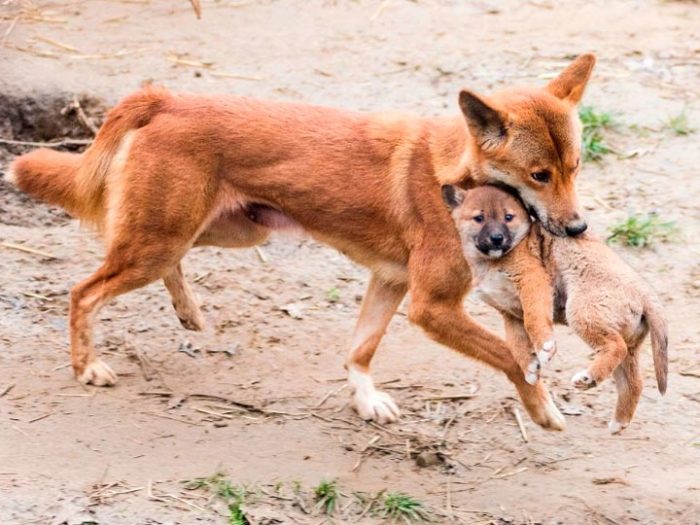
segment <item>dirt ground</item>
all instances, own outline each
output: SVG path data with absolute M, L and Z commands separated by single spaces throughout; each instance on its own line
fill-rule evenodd
M 527 443 L 515 422 L 516 392 L 504 378 L 433 343 L 407 321 L 403 304 L 376 357 L 375 376 L 403 407 L 401 422 L 385 427 L 362 422 L 351 409 L 342 366 L 368 273 L 329 248 L 304 239 L 274 239 L 261 250 L 197 249 L 187 256 L 184 267 L 202 302 L 210 328 L 200 335 L 181 330 L 161 283 L 120 298 L 99 313 L 98 349 L 121 377 L 116 388 L 80 387 L 68 368 L 67 319 L 69 288 L 99 266 L 100 242 L 60 212 L 21 196 L 3 182 L 0 191 L 0 371 L 0 521 L 4 524 L 227 524 L 227 512 L 203 490 L 186 490 L 180 481 L 224 472 L 236 484 L 246 484 L 253 494 L 244 505 L 251 523 L 323 523 L 326 519 L 313 511 L 310 492 L 322 479 L 337 479 L 344 495 L 334 523 L 379 523 L 382 519 L 351 494 L 402 491 L 426 503 L 437 523 L 700 524 L 700 206 L 700 132 L 677 137 L 663 123 L 684 110 L 690 125 L 700 129 L 700 6 L 694 2 L 648 1 L 313 1 L 202 1 L 203 17 L 197 21 L 187 1 L 148 1 L 0 2 L 0 94 L 20 99 L 89 93 L 110 104 L 149 79 L 179 90 L 235 93 L 361 109 L 397 108 L 429 115 L 457 112 L 456 93 L 464 86 L 484 93 L 506 85 L 547 82 L 574 54 L 594 50 L 600 59 L 584 102 L 613 113 L 620 125 L 610 139 L 617 153 L 584 167 L 578 188 L 592 227 L 602 234 L 632 211 L 654 211 L 680 228 L 676 241 L 644 249 L 614 248 L 654 285 L 664 301 L 671 331 L 669 394 L 662 398 L 656 391 L 647 343 L 643 360 L 646 389 L 633 424 L 619 437 L 605 429 L 615 399 L 612 381 L 588 392 L 574 391 L 568 379 L 590 359 L 590 350 L 566 328 L 557 328 L 559 352 L 545 377 L 569 421 L 566 433 L 547 433 L 526 420 Z M 32 124 L 14 126 L 0 121 L 2 139 L 47 140 Z M 501 331 L 496 313 L 471 299 L 464 306 L 486 324 Z M 417 453 L 438 452 L 437 465 L 418 466 Z M 0 172 L 20 146 L 6 146 L 0 155 Z M 8 243 L 40 251 L 31 253 L 8 247 Z

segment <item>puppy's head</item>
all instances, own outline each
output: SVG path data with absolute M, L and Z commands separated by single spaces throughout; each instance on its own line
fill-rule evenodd
M 528 213 L 517 198 L 502 190 L 491 186 L 481 186 L 467 191 L 448 185 L 442 187 L 443 198 L 452 210 L 452 214 L 461 237 L 465 253 L 469 257 L 500 258 L 517 245 L 526 235 L 530 226 L 530 219 Z
M 581 168 L 581 125 L 576 107 L 581 98 L 595 63 L 594 55 L 587 54 L 580 56 L 546 86 L 541 88 L 513 88 L 498 92 L 487 98 L 465 90 L 460 93 L 460 106 L 465 117 L 468 130 L 473 140 L 467 155 L 471 177 L 477 185 L 500 183 L 516 189 L 532 215 L 538 217 L 548 231 L 559 236 L 576 236 L 586 231 L 586 224 L 582 217 L 575 188 L 575 179 Z

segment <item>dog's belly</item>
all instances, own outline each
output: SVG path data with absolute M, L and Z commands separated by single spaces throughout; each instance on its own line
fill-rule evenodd
M 224 210 L 216 215 L 206 226 L 196 239 L 194 246 L 215 246 L 229 248 L 255 246 L 265 241 L 270 234 L 270 229 L 251 220 L 246 214 L 246 210 L 242 208 L 232 210 Z
M 516 289 L 514 285 L 505 273 L 496 269 L 492 269 L 487 272 L 477 285 L 475 295 L 483 301 L 499 311 L 507 313 L 519 319 L 523 319 L 523 309 Z

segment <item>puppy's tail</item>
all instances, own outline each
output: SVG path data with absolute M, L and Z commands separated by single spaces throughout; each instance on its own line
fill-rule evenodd
M 59 152 L 45 148 L 39 149 L 16 158 L 10 166 L 5 178 L 23 191 L 45 202 L 61 206 L 74 216 L 86 222 L 99 224 L 102 218 L 106 176 L 115 155 L 128 132 L 145 126 L 172 96 L 165 89 L 148 87 L 126 98 L 109 112 L 92 145 L 82 154 Z
M 667 324 L 658 304 L 651 299 L 647 299 L 644 306 L 644 316 L 649 327 L 651 340 L 653 359 L 658 388 L 662 395 L 666 393 L 667 387 L 668 365 L 668 335 Z

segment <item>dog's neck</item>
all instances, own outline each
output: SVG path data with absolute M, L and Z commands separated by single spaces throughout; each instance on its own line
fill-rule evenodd
M 442 117 L 431 119 L 430 123 L 428 140 L 436 177 L 441 185 L 452 184 L 463 186 L 470 186 L 468 181 L 471 171 L 470 167 L 474 159 L 473 142 L 469 134 L 463 117 L 459 115 L 452 117 Z

